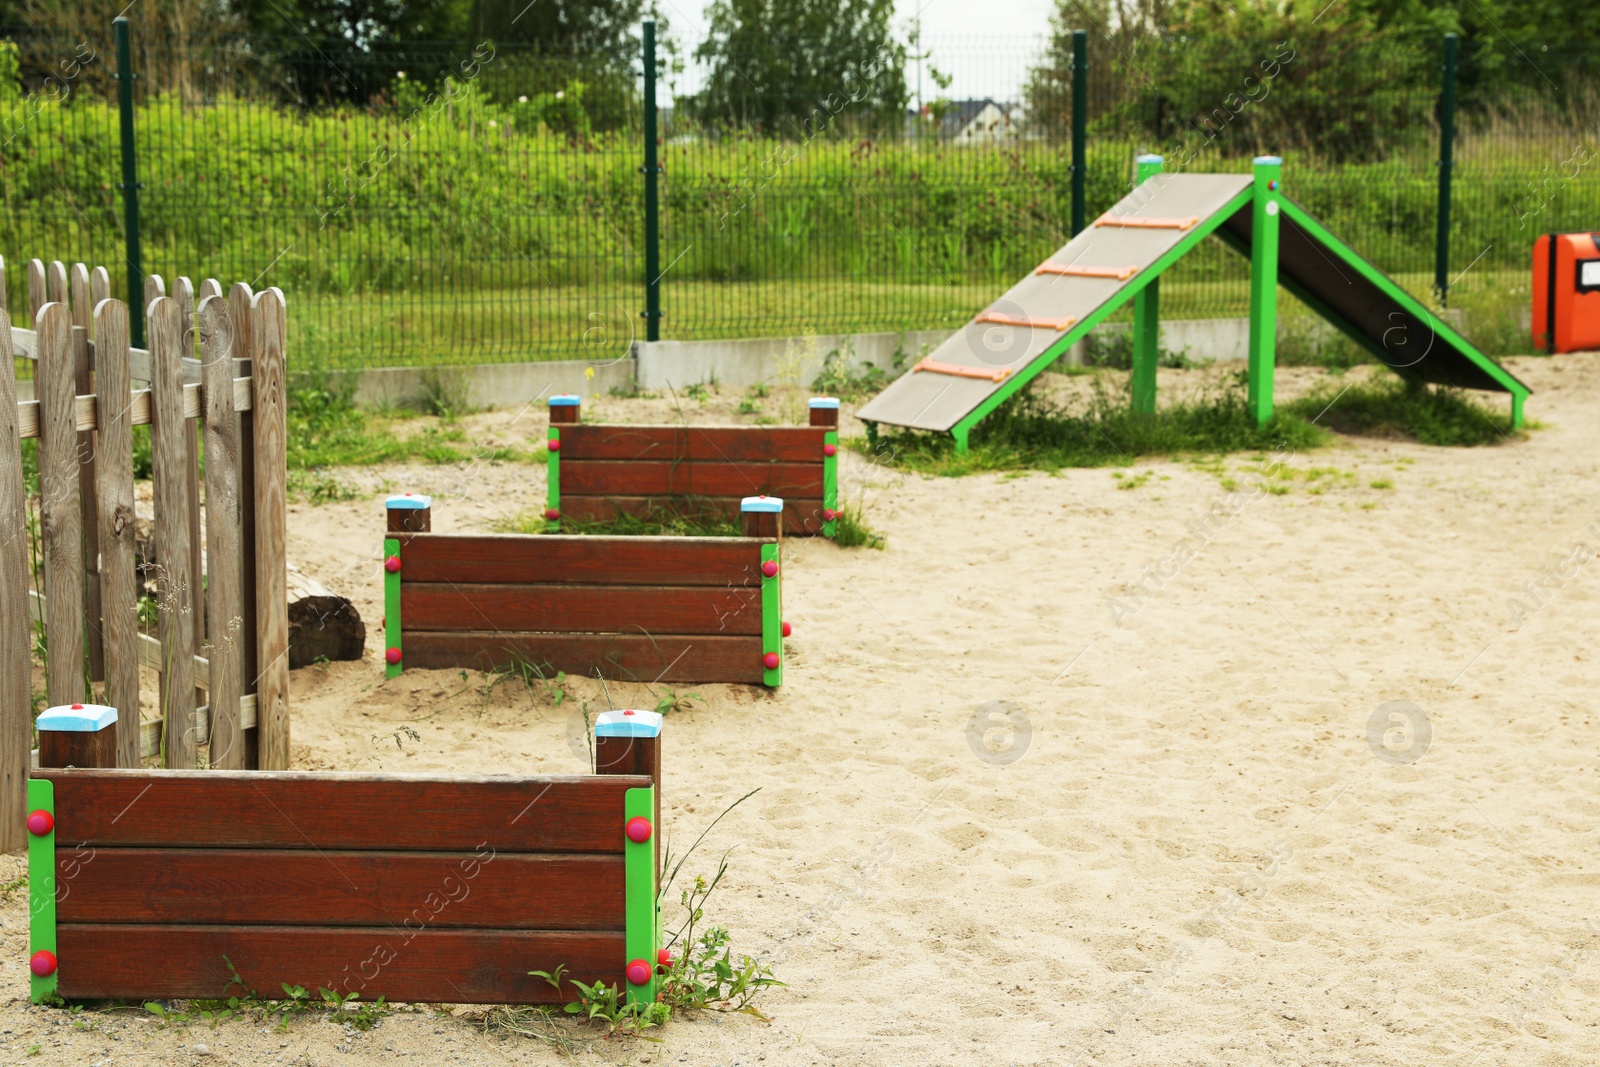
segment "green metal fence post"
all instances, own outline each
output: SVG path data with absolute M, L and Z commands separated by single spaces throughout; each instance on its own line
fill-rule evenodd
M 642 25 L 644 82 L 643 95 L 644 159 L 642 169 L 644 176 L 644 223 L 646 308 L 642 316 L 646 319 L 646 340 L 659 341 L 661 316 L 659 251 L 660 233 L 658 178 L 660 170 L 657 151 L 656 56 L 655 24 L 654 20 L 645 20 Z
M 1273 417 L 1279 238 L 1281 157 L 1260 156 L 1253 161 L 1252 229 L 1247 403 L 1250 415 L 1257 426 L 1266 424 Z
M 128 20 L 125 16 L 114 19 L 114 31 L 119 89 L 120 131 L 125 230 L 128 305 L 131 342 L 134 347 L 145 347 L 142 258 L 140 242 L 139 187 L 135 146 L 133 80 L 136 76 L 131 69 L 131 51 Z
M 1131 391 L 1133 411 L 1137 413 L 1153 413 L 1156 407 L 1157 375 L 1159 356 L 1159 278 L 1151 281 L 1134 296 Z M 1136 184 L 1141 184 L 1162 172 L 1164 161 L 1161 155 L 1148 154 L 1137 157 Z
M 1086 176 L 1087 57 L 1086 31 L 1074 30 L 1072 37 L 1073 56 L 1072 69 L 1073 78 L 1072 119 L 1071 235 L 1076 236 L 1085 226 Z
M 1449 282 L 1449 247 L 1455 99 L 1459 37 L 1455 34 L 1445 34 L 1443 44 L 1443 72 L 1439 105 L 1440 145 L 1436 245 L 1435 283 L 1441 306 L 1447 302 Z

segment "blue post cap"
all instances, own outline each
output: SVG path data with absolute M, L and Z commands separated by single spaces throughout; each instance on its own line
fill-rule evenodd
M 554 407 L 581 406 L 581 396 L 573 394 L 557 394 L 550 397 L 548 401 L 548 407 Z
M 662 715 L 652 711 L 626 709 L 608 711 L 600 714 L 595 721 L 594 732 L 596 737 L 626 737 L 655 738 L 660 736 L 663 719 Z
M 91 733 L 98 732 L 116 723 L 118 719 L 118 710 L 107 706 L 88 704 L 76 704 L 52 707 L 40 715 L 35 725 L 40 732 L 58 732 Z
M 840 402 L 838 398 L 830 397 L 814 397 L 809 399 L 809 408 L 814 409 L 828 409 L 837 410 L 840 406 Z
M 1158 154 L 1142 154 L 1136 157 L 1136 162 L 1140 164 L 1160 164 L 1164 163 L 1164 157 Z
M 431 508 L 431 496 L 411 493 L 391 495 L 386 498 L 385 507 L 389 510 L 426 510 Z
M 783 506 L 783 500 L 777 497 L 763 496 L 741 498 L 741 513 L 781 513 Z
M 1280 166 L 1283 161 L 1281 157 L 1275 156 L 1259 156 L 1254 158 L 1253 165 L 1258 166 Z

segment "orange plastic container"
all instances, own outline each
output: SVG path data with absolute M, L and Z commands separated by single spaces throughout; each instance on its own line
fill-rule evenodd
M 1532 334 L 1538 349 L 1557 353 L 1600 349 L 1600 233 L 1575 232 L 1544 235 L 1537 239 L 1533 252 Z

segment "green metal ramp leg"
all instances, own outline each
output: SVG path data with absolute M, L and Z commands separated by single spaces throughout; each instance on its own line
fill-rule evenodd
M 1254 160 L 1250 294 L 1250 328 L 1248 354 L 1248 406 L 1250 414 L 1257 426 L 1265 425 L 1273 416 L 1279 237 L 1281 158 L 1263 155 Z
M 1133 297 L 1132 371 L 1131 380 L 1132 410 L 1137 413 L 1153 413 L 1156 408 L 1157 376 L 1159 356 L 1159 278 L 1145 286 Z M 1160 155 L 1140 155 L 1137 160 L 1137 183 L 1141 184 L 1162 172 L 1164 160 Z

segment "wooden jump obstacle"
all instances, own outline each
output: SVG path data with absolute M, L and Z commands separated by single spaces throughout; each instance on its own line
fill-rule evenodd
M 644 681 L 781 684 L 787 623 L 783 622 L 780 565 L 784 501 L 771 497 L 750 497 L 741 502 L 744 537 L 705 537 L 436 534 L 431 531 L 431 497 L 407 494 L 388 498 L 384 551 L 386 672 L 392 678 L 406 667 L 491 669 L 525 662 L 556 671 Z
M 38 622 L 47 637 L 47 698 L 52 705 L 83 702 L 86 676 L 120 712 L 118 765 L 131 768 L 160 753 L 169 767 L 196 768 L 202 744 L 213 768 L 287 768 L 289 748 L 285 527 L 286 522 L 285 307 L 282 292 L 204 281 L 197 295 L 188 278 L 178 278 L 171 296 L 158 276 L 145 277 L 149 350 L 130 347 L 128 308 L 114 298 L 106 269 L 31 260 L 27 267 L 30 329 L 14 327 L 4 306 L 4 262 L 0 261 L 0 751 L 0 849 L 19 850 L 32 742 L 30 675 L 31 627 Z M 132 427 L 152 427 L 158 636 L 138 629 Z M 36 589 L 29 573 L 22 440 L 38 440 L 43 569 Z M 158 672 L 160 719 L 140 721 L 140 666 Z M 18 401 L 14 359 L 33 360 L 35 399 Z
M 103 769 L 116 749 L 117 710 L 83 705 L 49 710 L 40 718 L 41 766 L 28 780 L 28 813 L 16 817 L 28 840 L 30 912 L 29 955 L 32 1000 L 195 998 L 280 994 L 285 985 L 413 1003 L 562 1003 L 577 998 L 573 980 L 622 987 L 631 1001 L 653 1002 L 666 964 L 657 900 L 661 716 L 647 711 L 606 711 L 594 724 L 595 773 L 581 776 L 427 776 L 345 773 Z M 527 972 L 565 967 L 560 990 Z
M 559 395 L 549 399 L 547 522 L 552 533 L 561 530 L 561 521 L 610 521 L 622 514 L 642 517 L 657 513 L 732 519 L 744 497 L 763 495 L 785 499 L 786 535 L 834 537 L 838 510 L 838 400 L 827 396 L 810 399 L 808 427 L 583 424 L 579 396 Z

